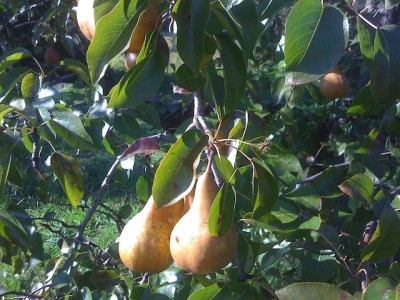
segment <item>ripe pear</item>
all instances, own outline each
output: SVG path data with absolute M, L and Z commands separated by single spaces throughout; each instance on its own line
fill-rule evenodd
M 213 179 L 211 169 L 209 166 L 203 174 L 199 176 L 196 187 L 193 202 L 189 210 L 178 222 L 175 226 L 171 234 L 170 247 L 172 256 L 177 265 L 184 270 L 193 274 L 206 275 L 217 271 L 226 266 L 235 256 L 238 240 L 237 232 L 233 223 L 227 234 L 219 237 L 211 235 L 208 228 L 208 219 L 210 210 L 213 202 L 218 192 L 218 188 Z
M 142 210 L 130 220 L 122 230 L 119 241 L 119 254 L 122 261 L 126 267 L 133 271 L 141 273 L 155 273 L 160 272 L 168 268 L 173 260 L 170 251 L 169 244 L 171 232 L 174 226 L 181 217 L 183 212 L 183 202 L 182 200 L 172 205 L 158 208 L 156 204 L 151 196 Z
M 77 7 L 77 19 L 78 25 L 81 31 L 86 38 L 90 41 L 92 40 L 94 35 L 95 29 L 95 20 L 93 4 L 94 4 L 94 0 L 79 0 Z
M 341 73 L 340 69 L 336 66 L 329 72 L 323 76 L 320 80 L 320 90 L 322 94 L 326 97 L 330 99 L 340 98 L 345 97 L 349 89 L 349 82 L 346 76 L 342 73 Z
M 137 23 L 132 34 L 130 44 L 127 50 L 129 52 L 135 53 L 139 53 L 144 43 L 145 37 L 148 32 L 157 28 L 161 25 L 161 16 L 162 12 L 158 0 L 148 0 L 149 3 L 148 6 L 140 15 Z

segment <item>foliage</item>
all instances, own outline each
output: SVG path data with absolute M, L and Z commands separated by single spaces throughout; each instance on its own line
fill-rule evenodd
M 132 32 L 148 3 L 144 0 L 95 1 L 96 30 L 90 45 L 77 27 L 75 2 L 48 0 L 37 3 L 18 1 L 1 1 L 0 109 L 0 203 L 5 203 L 6 196 L 13 192 L 12 201 L 0 210 L 0 269 L 28 279 L 21 285 L 4 282 L 0 286 L 0 297 L 22 296 L 40 298 L 205 299 L 362 299 L 395 298 L 399 282 L 400 182 L 400 128 L 399 124 L 400 26 L 392 24 L 372 24 L 379 21 L 343 0 L 184 1 L 160 2 L 163 13 L 162 26 L 148 33 L 134 68 L 124 73 L 113 68 L 128 47 Z M 120 232 L 138 199 L 146 201 L 151 193 L 159 206 L 170 204 L 189 193 L 196 179 L 208 163 L 212 164 L 216 181 L 220 188 L 209 217 L 210 232 L 221 235 L 233 222 L 240 232 L 237 259 L 220 271 L 206 276 L 188 274 L 174 265 L 159 274 L 138 274 L 125 268 L 119 259 L 115 235 L 106 247 L 98 247 L 87 233 L 95 220 L 102 217 Z M 324 98 L 319 89 L 319 79 L 337 65 L 349 79 L 350 91 L 346 97 L 332 100 Z M 64 220 L 56 209 L 41 211 L 23 199 L 28 195 L 43 205 L 62 191 L 69 206 L 85 211 L 75 220 Z M 126 192 L 135 192 L 132 201 L 108 208 L 101 200 L 108 187 L 112 194 L 117 183 Z M 55 64 L 45 64 L 44 51 L 51 45 L 58 51 L 62 60 Z M 99 165 L 98 182 L 89 177 L 90 157 L 106 157 Z M 397 11 L 399 1 L 385 1 L 386 9 L 372 12 L 375 17 Z M 49 231 L 57 235 L 57 248 L 44 247 Z M 65 87 L 71 84 L 74 92 L 65 94 Z

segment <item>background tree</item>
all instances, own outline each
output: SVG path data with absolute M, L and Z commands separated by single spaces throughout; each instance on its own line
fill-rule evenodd
M 78 25 L 76 3 L 49 0 L 35 1 L 1 1 L 0 116 L 0 261 L 1 276 L 0 298 L 25 298 L 218 299 L 362 299 L 395 298 L 399 280 L 399 129 L 398 110 L 400 66 L 400 28 L 397 24 L 398 1 L 373 2 L 335 0 L 209 1 L 95 0 L 92 5 L 94 23 L 93 36 L 82 33 Z M 186 272 L 174 264 L 160 273 L 145 274 L 127 270 L 119 258 L 117 238 L 125 223 L 138 212 L 150 197 L 158 207 L 170 205 L 189 195 L 199 175 L 208 172 L 212 170 L 211 180 L 219 187 L 207 217 L 202 216 L 211 236 L 224 236 L 233 227 L 238 234 L 237 252 L 231 263 L 220 270 Z M 323 92 L 329 78 L 344 85 L 345 96 Z M 124 60 L 127 50 L 136 55 L 136 62 L 125 71 Z M 105 227 L 116 230 L 101 246 L 98 241 L 105 234 Z M 73 219 L 66 219 L 69 211 L 74 211 Z

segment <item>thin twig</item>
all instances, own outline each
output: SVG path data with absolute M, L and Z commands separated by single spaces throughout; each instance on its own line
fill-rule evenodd
M 84 233 L 85 229 L 96 210 L 99 205 L 101 204 L 102 198 L 111 180 L 121 161 L 120 157 L 117 157 L 116 161 L 114 163 L 109 170 L 100 187 L 96 195 L 92 204 L 81 223 L 79 226 L 79 230 L 75 238 L 77 240 L 82 240 Z

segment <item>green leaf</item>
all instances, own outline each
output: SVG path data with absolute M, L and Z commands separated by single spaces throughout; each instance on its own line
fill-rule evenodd
M 379 262 L 389 258 L 394 255 L 395 255 L 399 248 L 400 244 L 400 239 L 398 238 L 400 234 L 400 219 L 398 215 L 390 204 L 389 201 L 384 208 L 379 220 L 377 227 L 369 243 L 366 247 L 361 250 L 362 262 L 366 261 Z
M 186 64 L 182 64 L 177 70 L 175 74 L 175 84 L 180 87 L 186 89 L 186 90 L 194 92 L 201 89 L 205 84 L 205 80 L 200 74 L 200 73 L 196 76 L 194 75 L 192 71 Z
M 94 13 L 95 19 L 96 24 L 98 20 L 103 16 L 109 13 L 115 6 L 118 2 L 120 0 L 97 0 L 93 2 Z
M 270 212 L 274 206 L 278 198 L 279 192 L 279 188 L 278 183 L 271 171 L 263 162 L 257 159 L 253 159 L 255 171 L 254 169 L 256 191 L 254 205 L 252 214 L 252 218 L 257 219 Z
M 261 17 L 261 21 L 271 18 L 283 8 L 288 5 L 295 1 L 293 0 L 274 0 L 272 1 L 267 1 L 263 3 L 260 3 L 260 7 L 262 10 Z M 265 4 L 264 5 L 264 6 L 261 5 Z
M 228 183 L 224 183 L 217 194 L 211 207 L 208 221 L 208 225 L 209 231 L 212 236 L 223 236 L 230 230 L 233 219 L 234 209 L 235 209 L 236 195 L 232 185 Z
M 308 185 L 297 185 L 296 188 L 289 192 L 284 194 L 284 197 L 288 199 L 292 200 L 308 208 L 315 209 L 313 210 L 318 211 L 321 209 L 322 203 L 321 199 L 318 194 L 313 187 L 312 187 Z
M 0 103 L 3 101 L 6 96 L 10 93 L 12 89 L 14 89 L 16 84 L 21 81 L 24 77 L 26 75 L 30 72 L 30 69 L 25 67 L 17 67 L 1 73 L 0 74 Z
M 136 194 L 138 198 L 144 202 L 145 202 L 149 199 L 150 195 L 149 186 L 147 181 L 145 177 L 143 175 L 139 177 L 136 183 Z
M 133 142 L 134 140 L 140 136 L 140 126 L 137 121 L 135 117 L 129 114 L 122 114 L 116 116 L 113 123 L 114 131 L 117 136 L 124 141 L 129 144 Z
M 343 182 L 343 178 L 345 174 L 339 168 L 333 167 L 329 167 L 322 172 L 311 184 L 312 188 L 316 191 L 318 195 L 324 198 L 334 198 L 340 196 L 342 193 L 338 187 L 341 182 Z
M 392 279 L 387 277 L 381 277 L 371 282 L 363 294 L 363 300 L 375 300 L 380 299 L 391 300 L 395 300 L 399 299 L 397 295 L 399 287 L 396 282 Z
M 390 103 L 400 97 L 400 91 L 398 87 L 398 83 L 400 78 L 400 25 L 385 25 L 378 29 L 375 37 L 374 48 L 374 59 L 371 70 L 371 92 L 375 102 Z
M 246 66 L 244 60 L 241 49 L 237 45 L 227 34 L 221 34 L 216 36 L 217 39 L 218 49 L 220 53 L 223 67 L 225 96 L 224 103 L 224 111 L 225 115 L 236 109 L 238 104 L 242 98 L 246 84 L 247 76 Z
M 99 19 L 96 25 L 95 33 L 88 49 L 87 56 L 89 71 L 92 83 L 95 84 L 101 79 L 108 65 L 112 59 L 127 49 L 132 33 L 136 25 L 140 13 L 145 9 L 147 2 L 145 1 L 141 1 L 139 6 L 137 0 L 128 1 L 120 0 L 115 6 L 110 13 Z
M 348 37 L 349 25 L 346 17 L 338 8 L 331 6 L 323 6 L 320 0 L 300 0 L 294 6 L 288 16 L 286 24 L 285 37 L 285 46 L 284 50 L 287 75 L 286 82 L 291 85 L 297 85 L 307 83 L 315 80 L 332 69 L 338 62 L 343 55 L 348 42 Z
M 25 126 L 24 125 L 21 129 L 21 139 L 26 149 L 31 153 L 33 152 L 33 144 L 29 137 L 30 133 L 30 130 Z
M 255 2 L 251 0 L 245 0 L 231 7 L 229 13 L 233 15 L 236 21 L 240 24 L 244 43 L 243 44 L 243 48 L 247 57 L 252 55 L 254 47 L 258 39 L 260 32 L 260 23 Z
M 191 294 L 187 300 L 209 300 L 214 299 L 214 297 L 221 289 L 221 287 L 217 284 L 219 283 L 216 283 L 202 289 L 198 290 Z
M 179 0 L 174 6 L 173 11 L 177 25 L 177 50 L 180 57 L 184 62 L 192 71 L 195 76 L 197 76 L 204 53 L 204 45 L 205 35 L 209 18 L 210 11 L 210 7 L 209 1 Z
M 370 68 L 372 66 L 374 58 L 374 41 L 376 32 L 372 29 L 370 25 L 365 22 L 362 18 L 358 17 L 357 18 L 357 25 L 358 35 L 361 53 L 365 64 Z
M 301 260 L 301 268 L 302 272 L 301 276 L 302 280 L 306 281 L 321 282 L 329 282 L 335 274 L 337 266 L 336 258 L 331 251 L 321 250 L 314 249 L 305 253 Z
M 24 76 L 22 80 L 21 87 L 21 93 L 24 99 L 31 99 L 37 96 L 41 88 L 42 80 L 41 76 L 31 72 Z
M 373 202 L 372 197 L 374 186 L 372 181 L 367 175 L 361 174 L 357 174 L 345 181 L 339 185 L 340 190 L 345 194 L 352 197 L 359 202 L 371 204 Z
M 136 106 L 142 103 L 149 98 L 154 95 L 161 85 L 164 77 L 164 69 L 165 69 L 163 56 L 160 50 L 157 48 L 142 60 L 124 76 L 121 80 L 114 88 L 111 94 L 111 98 L 108 107 L 120 108 Z
M 385 9 L 387 10 L 391 9 L 396 6 L 396 5 L 400 3 L 400 0 L 385 0 Z
M 83 150 L 95 150 L 95 147 L 90 137 L 86 131 L 80 119 L 72 113 L 66 112 L 59 112 L 53 119 L 49 120 L 50 125 L 57 135 L 58 135 L 74 147 Z
M 260 220 L 260 221 L 253 219 L 241 219 L 245 222 L 251 225 L 269 230 L 269 231 L 278 233 L 287 234 L 297 232 L 300 230 L 305 230 L 310 231 L 308 230 L 316 231 L 320 229 L 321 223 L 321 218 L 318 216 L 314 216 L 304 221 L 304 220 L 297 219 L 291 222 L 284 223 L 277 221 L 269 221 L 267 216 L 263 216 L 268 220 Z M 274 217 L 276 214 L 274 211 Z
M 229 161 L 225 156 L 215 156 L 214 159 L 217 168 L 221 176 L 223 181 L 232 183 L 233 185 L 235 182 L 235 177 L 233 177 L 234 173 L 234 169 L 232 165 Z
M 0 203 L 2 202 L 7 182 L 7 180 L 10 169 L 12 158 L 12 151 L 4 147 L 0 147 Z
M 227 33 L 232 37 L 237 40 L 242 47 L 245 47 L 245 43 L 243 37 L 240 24 L 233 17 L 222 4 L 222 1 L 213 1 L 210 5 L 211 10 L 210 19 L 210 23 L 214 25 L 212 28 L 207 29 L 209 33 L 214 35 L 223 33 Z
M 0 210 L 0 235 L 2 236 L 10 242 L 24 249 L 30 249 L 31 247 L 28 235 L 24 228 L 22 226 L 20 222 L 10 213 L 3 209 L 4 210 Z
M 68 155 L 58 152 L 54 152 L 51 156 L 50 163 L 52 168 L 54 172 L 61 184 L 71 204 L 75 209 L 79 205 L 83 197 L 84 191 L 84 186 L 83 171 L 81 167 L 77 161 L 72 157 Z
M 104 289 L 113 288 L 119 283 L 121 279 L 121 275 L 118 271 L 114 270 L 101 270 L 93 272 L 90 276 L 90 280 L 94 286 L 98 289 Z
M 0 58 L 0 73 L 7 69 L 14 64 L 25 58 L 31 57 L 32 56 L 31 52 L 24 48 L 19 47 L 8 50 Z
M 194 129 L 185 132 L 169 150 L 161 162 L 155 174 L 152 192 L 155 201 L 158 207 L 160 207 L 180 199 L 191 190 L 195 181 L 195 170 L 198 164 L 201 153 L 208 142 L 208 136 L 203 134 L 198 129 Z
M 73 72 L 89 86 L 91 85 L 91 81 L 89 71 L 87 65 L 84 64 L 77 60 L 69 58 L 65 58 L 60 62 L 60 66 L 65 68 L 68 70 Z
M 295 299 L 299 300 L 304 299 L 310 300 L 331 299 L 352 300 L 356 300 L 353 296 L 346 292 L 333 285 L 325 283 L 305 282 L 297 283 L 291 284 L 281 289 L 276 291 L 276 295 L 278 296 L 279 300 L 291 300 Z
M 378 115 L 385 107 L 385 103 L 376 103 L 373 98 L 371 92 L 371 85 L 369 82 L 365 87 L 360 90 L 352 102 L 350 106 L 347 111 L 349 114 L 363 117 L 374 116 Z
M 28 119 L 32 126 L 38 126 L 37 114 L 35 110 L 30 101 L 21 98 L 17 98 L 13 100 L 12 100 L 9 105 L 16 111 L 21 115 Z
M 218 118 L 221 119 L 224 117 L 223 106 L 224 108 L 225 96 L 225 92 L 224 81 L 223 77 L 218 75 L 216 71 L 215 66 L 214 64 L 208 64 L 206 71 L 207 83 L 206 89 L 209 89 L 210 93 L 211 95 L 212 93 L 212 100 L 215 104 L 216 110 L 217 110 Z

